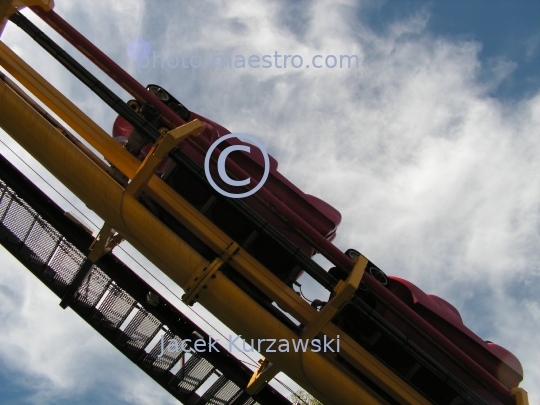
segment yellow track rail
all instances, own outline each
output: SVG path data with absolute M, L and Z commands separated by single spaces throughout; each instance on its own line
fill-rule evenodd
M 146 210 L 140 203 L 87 156 L 90 152 L 79 149 L 4 83 L 0 83 L 0 125 L 31 154 L 74 193 L 183 289 L 193 286 L 196 274 L 211 266 L 182 240 Z M 226 261 L 305 326 L 317 320 L 319 313 L 241 248 L 231 254 L 230 249 L 234 242 L 155 175 L 151 176 L 147 183 L 141 187 L 212 249 L 222 261 Z M 142 164 L 120 146 L 96 124 L 16 55 L 4 44 L 0 42 L 0 64 L 110 162 L 132 180 Z M 265 353 L 265 357 L 325 404 L 378 404 L 386 402 L 362 382 L 334 361 L 331 355 L 309 352 L 303 353 Z M 197 300 L 236 333 L 247 339 L 270 338 L 293 340 L 299 337 L 270 314 L 217 270 L 214 278 Z M 404 381 L 331 323 L 323 324 L 318 329 L 330 339 L 340 334 L 341 340 L 340 355 L 401 404 L 430 404 Z
M 118 233 L 117 240 L 126 239 L 182 288 L 186 291 L 184 299 L 188 303 L 197 300 L 234 331 L 245 339 L 271 338 L 291 340 L 325 335 L 330 339 L 340 336 L 340 355 L 399 403 L 429 405 L 427 400 L 329 321 L 351 297 L 358 285 L 367 261 L 360 256 L 349 279 L 336 287 L 336 295 L 320 313 L 316 311 L 154 174 L 155 167 L 171 148 L 190 135 L 196 136 L 201 128 L 200 122 L 192 122 L 164 134 L 142 164 L 117 143 L 110 136 L 0 41 L 0 64 L 27 89 L 72 128 L 108 161 L 132 181 L 125 188 L 113 179 L 114 174 L 92 151 L 44 118 L 45 112 L 30 97 L 7 79 L 0 81 L 0 126 L 76 195 L 105 220 L 104 229 L 110 231 L 113 227 Z M 311 352 L 267 353 L 263 344 L 261 348 L 266 357 L 247 388 L 252 393 L 282 370 L 326 405 L 381 404 L 387 403 L 378 394 L 336 362 L 332 355 Z M 218 257 L 210 264 L 140 204 L 136 198 L 143 190 L 213 250 Z M 226 262 L 306 327 L 298 335 L 281 323 L 221 273 L 220 268 Z M 45 9 L 53 9 L 53 0 L 0 0 L 1 33 L 10 14 L 24 6 L 39 5 Z M 514 388 L 517 405 L 528 405 L 527 393 L 522 388 Z M 104 249 L 97 249 L 95 255 L 104 253 Z

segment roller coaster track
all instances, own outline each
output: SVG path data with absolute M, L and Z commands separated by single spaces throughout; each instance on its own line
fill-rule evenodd
M 306 272 L 330 292 L 339 287 L 338 281 L 315 263 L 243 203 L 212 195 L 200 208 L 189 205 L 189 195 L 173 194 L 165 183 L 150 174 L 139 186 L 151 197 L 143 201 L 116 178 L 112 169 L 97 158 L 3 74 L 1 84 L 0 122 L 7 132 L 40 161 L 109 224 L 155 263 L 186 291 L 193 287 L 201 289 L 189 296 L 208 307 L 231 328 L 252 336 L 297 337 L 306 332 L 327 336 L 342 335 L 343 351 L 334 355 L 272 355 L 275 371 L 283 370 L 328 404 L 349 404 L 526 405 L 523 391 L 509 390 L 409 309 L 396 309 L 397 299 L 366 274 L 367 287 L 354 293 L 349 302 L 337 309 L 332 320 L 320 321 L 323 311 L 317 312 L 289 288 L 295 272 L 279 278 L 249 246 L 258 238 L 275 247 L 277 256 Z M 246 366 L 226 352 L 158 357 L 160 349 L 158 338 L 184 340 L 207 335 L 110 253 L 90 260 L 89 246 L 96 241 L 2 159 L 0 214 L 0 238 L 5 247 L 61 298 L 61 306 L 71 307 L 103 336 L 175 397 L 186 404 L 285 404 L 290 402 L 264 383 L 276 374 L 253 374 Z M 145 168 L 4 45 L 0 43 L 0 61 L 4 68 L 66 122 L 135 184 L 139 181 L 137 174 Z M 144 135 L 155 141 L 162 135 L 19 13 L 12 13 L 11 19 Z M 377 297 L 378 302 L 403 319 L 420 333 L 425 344 L 418 346 L 374 310 L 367 296 Z M 219 206 L 250 230 L 247 237 L 233 238 L 211 213 Z M 179 151 L 169 154 L 183 175 L 204 186 L 207 182 L 199 167 Z M 315 234 L 310 240 L 315 248 L 331 257 L 335 247 Z M 213 374 L 220 376 L 204 394 L 198 395 L 200 387 Z M 208 284 L 194 283 L 208 268 L 215 272 Z M 467 385 L 476 384 L 489 391 L 487 402 Z M 445 369 L 426 350 L 450 360 L 451 369 Z M 333 264 L 349 271 L 347 260 L 340 251 Z M 171 130 L 195 127 L 193 122 L 183 126 L 172 117 Z M 53 146 L 50 154 L 44 153 L 37 142 Z M 255 381 L 261 390 L 243 390 Z M 88 187 L 80 186 L 81 178 L 88 182 Z M 33 9 L 44 19 L 43 10 Z M 296 226 L 294 214 L 288 218 Z M 457 379 L 455 371 L 466 375 Z
M 91 268 L 76 290 L 68 306 L 136 365 L 182 403 L 192 405 L 212 404 L 221 405 L 287 405 L 291 402 L 268 385 L 253 397 L 240 388 L 247 386 L 253 372 L 218 344 L 219 352 L 167 353 L 160 357 L 161 343 L 155 339 L 163 335 L 164 341 L 200 338 L 208 340 L 208 335 L 165 299 L 128 267 L 113 255 L 109 254 Z M 81 226 L 68 218 L 64 212 L 4 158 L 0 154 L 0 243 L 31 272 L 62 300 L 72 285 L 77 284 L 78 274 L 84 272 L 85 254 L 93 239 Z M 151 305 L 147 298 L 149 293 L 159 297 L 159 305 Z M 201 393 L 198 389 L 213 376 L 216 381 Z

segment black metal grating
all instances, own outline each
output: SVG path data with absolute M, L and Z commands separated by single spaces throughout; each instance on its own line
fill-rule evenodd
M 10 198 L 4 198 L 4 195 L 8 192 L 8 188 L 5 183 L 0 180 L 0 191 L 1 189 L 0 198 L 0 218 L 4 218 L 4 214 L 12 199 Z
M 146 347 L 159 331 L 162 325 L 156 318 L 145 310 L 141 308 L 129 323 L 125 329 L 123 334 L 119 341 L 119 344 L 128 346 L 132 349 L 141 350 Z
M 13 234 L 18 241 L 22 242 L 26 239 L 36 220 L 36 213 L 21 200 L 12 197 L 2 216 L 2 222 L 5 228 Z
M 8 242 L 16 244 L 20 244 L 21 242 L 9 229 L 3 226 L 0 229 L 0 238 Z
M 43 277 L 62 285 L 69 285 L 80 268 L 85 256 L 70 243 L 65 240 L 61 234 L 39 216 L 34 209 L 16 195 L 4 182 L 0 182 L 0 188 L 2 189 L 0 205 L 0 237 L 8 242 L 21 245 L 20 253 L 21 259 L 40 265 L 45 266 Z
M 181 369 L 176 374 L 170 385 L 175 385 L 175 389 L 186 392 L 190 392 L 195 391 L 211 376 L 215 369 L 210 363 L 194 352 L 189 359 Z
M 228 379 L 223 375 L 218 378 L 218 379 L 205 393 L 197 402 L 196 405 L 226 405 L 237 395 L 240 390 L 238 386 Z
M 68 285 L 71 283 L 81 267 L 86 257 L 70 243 L 65 240 L 61 240 L 48 266 L 48 275 L 52 278 L 61 283 Z
M 131 296 L 114 284 L 110 284 L 108 291 L 103 302 L 99 305 L 98 310 L 93 318 L 99 322 L 104 322 L 106 326 L 112 329 L 116 329 L 120 327 L 134 307 L 135 301 Z
M 29 234 L 26 239 L 25 246 L 28 251 L 28 260 L 36 264 L 43 265 L 49 262 L 59 245 L 62 239 L 61 235 L 56 230 L 46 223 L 38 218 L 37 218 Z
M 163 372 L 168 371 L 174 367 L 174 366 L 185 353 L 182 349 L 182 341 L 180 338 L 169 331 L 167 331 L 158 341 L 145 358 L 144 362 L 147 366 L 152 368 L 155 372 Z M 176 343 L 179 351 L 169 351 L 168 348 L 169 344 L 173 344 Z M 163 355 L 162 352 L 162 339 L 164 348 Z
M 254 398 L 250 398 L 241 405 L 261 405 L 253 399 Z
M 77 292 L 76 296 L 77 302 L 92 307 L 96 306 L 103 296 L 112 281 L 104 272 L 95 266 L 94 265 L 83 281 Z
M 178 353 L 166 353 L 161 358 L 161 339 L 155 339 L 159 332 L 164 333 L 165 346 L 174 338 L 180 345 L 183 341 L 176 334 L 182 335 L 186 339 L 195 332 L 204 335 L 203 331 L 190 321 L 161 296 L 159 308 L 146 304 L 146 294 L 153 289 L 131 270 L 112 255 L 107 255 L 96 265 L 92 266 L 78 288 L 73 301 L 68 305 L 97 331 L 179 401 L 188 404 L 221 404 L 236 398 L 239 386 L 244 386 L 249 380 L 251 372 L 235 358 L 216 354 L 204 358 L 195 353 L 185 355 L 180 349 Z M 36 210 L 31 207 L 0 179 L 0 243 L 35 275 L 60 297 L 64 296 L 80 271 L 86 257 L 81 250 L 86 251 L 92 239 L 85 231 L 65 217 L 64 212 L 42 194 L 40 190 L 26 180 L 13 168 L 6 168 L 6 162 L 0 154 L 0 175 L 7 175 L 15 189 L 35 204 Z M 258 400 L 265 405 L 285 405 L 291 403 L 271 388 L 265 387 L 265 394 Z M 214 372 L 231 377 L 211 386 L 212 393 L 208 393 L 206 402 L 202 401 L 198 391 Z M 229 382 L 239 378 L 241 382 L 233 386 Z M 253 404 L 242 399 L 238 402 L 246 405 Z M 219 372 L 213 364 L 214 360 L 219 366 Z M 179 371 L 170 372 L 173 367 Z

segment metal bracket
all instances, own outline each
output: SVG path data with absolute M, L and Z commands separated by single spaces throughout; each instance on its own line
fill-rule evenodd
M 278 374 L 280 370 L 275 366 L 266 358 L 259 359 L 259 367 L 255 371 L 250 380 L 245 390 L 245 392 L 251 396 L 256 394 L 271 380 Z
M 187 137 L 191 135 L 198 136 L 201 132 L 204 126 L 200 120 L 196 119 L 188 123 L 165 133 L 157 140 L 153 147 L 139 167 L 137 172 L 134 177 L 125 189 L 126 193 L 131 194 L 134 198 L 138 197 L 154 173 L 157 167 L 168 153 Z
M 111 226 L 105 223 L 101 229 L 97 236 L 92 243 L 90 247 L 90 252 L 87 258 L 94 263 L 106 254 L 110 252 L 115 247 L 124 240 L 122 236 L 114 231 Z
M 34 6 L 39 6 L 46 11 L 52 10 L 54 6 L 54 0 L 0 0 L 0 17 L 1 21 L 0 26 L 0 37 L 4 29 L 8 19 L 11 15 L 20 9 L 25 7 Z
M 338 314 L 341 309 L 350 301 L 357 289 L 364 274 L 368 261 L 364 256 L 360 255 L 354 262 L 353 268 L 346 281 L 340 280 L 334 289 L 335 295 L 320 311 L 302 331 L 299 336 L 303 339 L 311 339 L 315 337 L 334 316 Z
M 528 396 L 527 392 L 522 388 L 518 387 L 516 387 L 511 389 L 511 393 L 515 396 L 517 405 L 529 405 Z
M 105 223 L 89 248 L 90 252 L 75 277 L 65 291 L 59 306 L 65 309 L 70 305 L 74 298 L 74 295 L 82 284 L 87 275 L 91 270 L 93 265 L 97 263 L 101 258 L 112 250 L 116 246 L 123 241 L 123 238 L 113 230 L 111 226 Z
M 305 339 L 313 339 L 323 328 L 350 300 L 358 288 L 368 262 L 364 256 L 360 255 L 354 262 L 353 268 L 346 281 L 340 280 L 334 289 L 335 295 L 300 333 L 300 338 Z M 259 361 L 260 365 L 251 378 L 245 391 L 250 395 L 254 395 L 258 392 L 273 378 L 281 371 L 265 358 Z
M 182 301 L 191 306 L 199 299 L 202 290 L 207 290 L 212 280 L 216 278 L 216 272 L 240 250 L 240 246 L 233 241 L 226 249 L 221 256 L 208 265 L 194 272 L 185 290 L 185 293 L 182 297 Z

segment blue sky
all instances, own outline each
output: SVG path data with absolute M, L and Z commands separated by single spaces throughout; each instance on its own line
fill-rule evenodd
M 540 172 L 540 3 L 529 1 L 292 1 L 183 1 L 154 1 L 112 2 L 97 0 L 90 9 L 85 3 L 57 0 L 56 11 L 142 83 L 161 83 L 189 108 L 210 118 L 234 132 L 255 135 L 280 162 L 280 172 L 306 192 L 326 200 L 344 215 L 335 243 L 340 249 L 357 248 L 386 272 L 412 281 L 426 292 L 442 296 L 458 308 L 467 326 L 481 337 L 500 344 L 516 354 L 525 367 L 524 388 L 529 391 L 531 404 L 540 403 L 540 352 L 536 349 L 540 330 L 540 186 L 536 173 Z M 53 295 L 5 252 L 0 252 L 4 265 L 0 270 L 0 317 L 3 327 L 0 337 L 0 396 L 20 404 L 106 403 L 103 395 L 111 395 L 110 403 L 174 404 L 166 393 L 120 355 L 69 310 L 62 311 Z M 205 58 L 215 54 L 248 55 L 282 54 L 301 55 L 306 65 L 314 55 L 358 55 L 359 68 L 235 69 L 149 67 L 140 69 L 127 53 L 130 42 L 143 38 L 159 56 L 179 56 L 182 51 Z M 9 25 L 1 39 L 108 131 L 116 115 L 17 29 Z M 25 14 L 127 101 L 128 96 L 27 11 Z M 81 210 L 86 206 L 64 189 L 3 132 L 0 136 Z M 0 145 L 0 150 L 67 210 L 73 209 Z M 306 278 L 303 291 L 310 298 L 327 298 Z M 158 276 L 160 271 L 145 261 L 145 266 Z M 221 330 L 226 330 L 208 315 L 204 315 Z M 99 218 L 87 213 L 99 226 Z
M 421 12 L 429 13 L 427 29 L 435 35 L 457 40 L 474 40 L 482 44 L 478 56 L 485 69 L 481 74 L 489 76 L 489 67 L 500 59 L 511 63 L 512 72 L 490 93 L 496 98 L 516 100 L 526 95 L 534 94 L 540 87 L 539 71 L 540 57 L 540 30 L 538 24 L 540 13 L 540 3 L 522 0 L 514 1 L 466 1 L 462 0 L 450 1 L 408 1 L 393 0 L 389 1 L 373 1 L 369 11 L 359 13 L 358 18 L 378 32 L 382 34 L 389 24 L 406 16 Z

